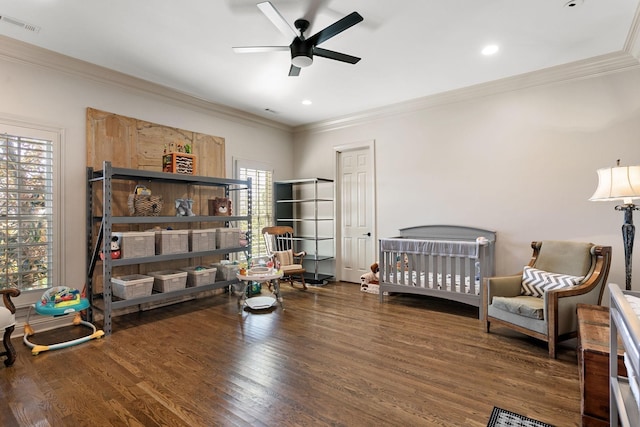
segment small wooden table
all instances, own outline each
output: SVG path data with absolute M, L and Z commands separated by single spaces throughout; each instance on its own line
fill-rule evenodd
M 280 293 L 279 281 L 283 276 L 283 271 L 273 269 L 263 274 L 237 274 L 237 277 L 243 285 L 238 296 L 238 306 L 239 314 L 241 314 L 245 304 L 252 306 L 251 300 L 261 299 L 258 305 L 254 305 L 253 308 L 267 308 L 272 306 L 276 301 L 280 303 L 282 309 L 284 310 L 283 299 Z M 246 296 L 246 292 L 249 282 L 256 282 L 263 283 L 267 282 L 273 284 L 273 294 L 276 298 L 269 297 L 254 297 L 247 299 Z M 263 302 L 269 298 L 273 300 L 270 304 Z
M 609 426 L 609 330 L 610 320 L 608 307 L 583 304 L 577 304 L 578 332 L 578 357 L 581 398 L 582 427 Z M 618 362 L 619 375 L 626 375 L 623 357 L 622 343 L 619 341 Z

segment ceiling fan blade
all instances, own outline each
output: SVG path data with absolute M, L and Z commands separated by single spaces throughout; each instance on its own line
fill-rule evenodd
M 256 4 L 263 13 L 279 30 L 283 34 L 288 38 L 294 38 L 298 37 L 298 34 L 294 27 L 293 27 L 288 23 L 274 6 L 268 1 Z
M 301 69 L 301 68 L 294 66 L 296 65 L 291 65 L 290 70 L 288 75 L 291 76 L 299 76 Z
M 318 56 L 336 60 L 353 64 L 357 63 L 361 58 L 333 51 L 315 47 L 313 51 L 314 56 Z
M 316 45 L 320 44 L 332 37 L 349 28 L 360 22 L 364 19 L 360 14 L 356 12 L 352 12 L 352 13 L 339 20 L 320 31 L 309 38 L 307 40 L 312 42 L 315 46 Z
M 315 22 L 317 15 L 319 10 L 327 8 L 327 4 L 332 0 L 310 0 L 309 5 L 307 9 L 302 18 L 310 22 Z
M 283 51 L 289 51 L 291 47 L 287 46 L 247 46 L 243 47 L 231 47 L 235 53 L 260 53 L 264 52 Z

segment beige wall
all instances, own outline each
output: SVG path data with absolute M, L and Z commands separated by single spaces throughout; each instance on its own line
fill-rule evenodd
M 218 114 L 180 101 L 114 84 L 109 84 L 105 78 L 94 78 L 78 74 L 71 69 L 75 64 L 68 66 L 63 63 L 46 67 L 7 58 L 0 44 L 0 91 L 2 98 L 0 105 L 0 121 L 8 119 L 48 125 L 64 130 L 62 160 L 64 169 L 63 188 L 64 196 L 63 217 L 64 221 L 63 270 L 62 284 L 81 289 L 86 281 L 85 184 L 86 172 L 85 131 L 86 108 L 90 107 L 169 126 L 224 137 L 226 141 L 226 162 L 227 176 L 232 176 L 232 159 L 237 158 L 260 161 L 274 166 L 277 180 L 291 177 L 292 154 L 290 130 L 222 114 Z
M 225 137 L 227 173 L 230 177 L 234 157 L 270 163 L 275 167 L 276 179 L 318 177 L 335 178 L 335 146 L 375 139 L 376 152 L 378 237 L 394 236 L 399 228 L 424 224 L 459 224 L 489 228 L 498 231 L 497 268 L 499 274 L 517 272 L 529 257 L 531 240 L 550 239 L 584 240 L 613 246 L 614 255 L 611 281 L 624 284 L 623 253 L 620 230 L 622 213 L 614 211 L 614 203 L 588 202 L 597 182 L 595 169 L 613 165 L 619 157 L 624 164 L 640 164 L 640 69 L 492 95 L 363 120 L 352 126 L 347 119 L 338 126 L 292 134 L 284 127 L 201 108 L 176 98 L 126 87 L 104 70 L 91 78 L 55 61 L 24 61 L 4 52 L 6 41 L 0 44 L 0 90 L 2 94 L 1 117 L 51 125 L 63 129 L 64 196 L 64 281 L 71 286 L 81 286 L 85 280 L 85 108 L 91 107 L 166 125 Z M 634 288 L 640 290 L 640 243 L 636 242 Z
M 587 200 L 595 190 L 597 182 L 596 169 L 615 165 L 616 158 L 622 159 L 622 164 L 640 164 L 640 68 L 631 71 L 519 90 L 391 115 L 349 125 L 348 119 L 334 129 L 330 127 L 295 133 L 294 173 L 299 176 L 318 176 L 331 178 L 335 176 L 335 146 L 375 139 L 377 183 L 377 237 L 395 236 L 399 228 L 427 224 L 454 224 L 480 227 L 497 230 L 497 274 L 508 274 L 518 272 L 529 259 L 531 240 L 562 239 L 586 241 L 613 246 L 611 281 L 624 285 L 624 264 L 621 231 L 623 213 L 614 211 L 614 202 L 595 203 Z M 640 228 L 633 257 L 635 266 L 634 289 L 640 290 Z M 636 212 L 637 221 L 640 225 L 640 212 Z

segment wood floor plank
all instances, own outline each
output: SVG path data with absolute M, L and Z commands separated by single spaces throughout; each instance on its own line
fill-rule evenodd
M 490 335 L 482 331 L 477 308 L 423 296 L 391 295 L 380 304 L 377 295 L 361 293 L 358 285 L 338 282 L 302 290 L 282 285 L 286 311 L 277 306 L 266 310 L 237 312 L 236 298 L 225 293 L 150 310 L 113 317 L 113 335 L 80 345 L 32 356 L 19 337 L 14 338 L 19 357 L 13 367 L 0 369 L 0 396 L 11 396 L 0 400 L 0 425 L 4 426 L 283 426 L 485 426 L 494 405 L 559 426 L 580 426 L 580 401 L 575 342 L 560 346 L 557 360 L 549 359 L 545 344 L 503 328 L 495 328 Z M 54 342 L 79 331 L 66 328 L 37 334 L 39 340 Z

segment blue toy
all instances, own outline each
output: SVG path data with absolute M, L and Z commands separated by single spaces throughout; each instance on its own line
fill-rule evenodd
M 81 292 L 76 289 L 64 286 L 58 286 L 47 290 L 42 296 L 39 302 L 30 307 L 24 327 L 23 343 L 32 349 L 32 354 L 36 355 L 43 351 L 52 350 L 68 347 L 88 341 L 95 338 L 101 338 L 105 333 L 101 330 L 97 330 L 94 325 L 86 321 L 82 320 L 80 312 L 89 307 L 89 301 L 82 296 Z M 32 308 L 35 308 L 36 313 L 42 315 L 58 317 L 74 313 L 73 326 L 82 325 L 91 329 L 92 333 L 83 337 L 51 345 L 39 345 L 29 341 L 29 337 L 35 333 L 29 324 L 29 320 Z

